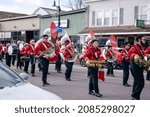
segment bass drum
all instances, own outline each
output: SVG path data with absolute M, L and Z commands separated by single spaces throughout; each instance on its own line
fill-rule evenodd
M 11 45 L 8 47 L 8 54 L 11 55 L 12 55 L 13 51 L 13 49 Z
M 9 55 L 13 55 L 17 54 L 18 48 L 19 47 L 15 46 L 10 45 L 8 48 L 8 53 Z

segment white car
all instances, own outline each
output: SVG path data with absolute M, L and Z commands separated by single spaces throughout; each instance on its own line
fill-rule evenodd
M 60 100 L 62 99 L 58 96 L 50 92 L 46 91 L 31 84 L 26 81 L 26 80 L 29 76 L 25 73 L 22 73 L 19 75 L 13 71 L 5 65 L 4 64 L 0 62 L 0 100 Z

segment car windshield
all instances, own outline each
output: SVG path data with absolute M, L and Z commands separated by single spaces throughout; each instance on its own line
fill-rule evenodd
M 22 79 L 14 72 L 2 63 L 0 63 L 0 89 L 2 89 L 6 87 L 11 87 L 17 85 L 18 83 L 22 83 L 25 81 Z

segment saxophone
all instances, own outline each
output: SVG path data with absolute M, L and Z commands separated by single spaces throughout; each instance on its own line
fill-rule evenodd
M 107 61 L 105 60 L 100 60 L 102 61 L 96 60 L 87 60 L 86 63 L 87 68 L 88 67 L 99 68 L 103 67 L 106 63 L 107 65 Z
M 140 67 L 144 67 L 145 69 L 150 70 L 150 60 L 141 59 L 143 58 L 138 55 L 135 55 L 134 60 L 136 64 Z

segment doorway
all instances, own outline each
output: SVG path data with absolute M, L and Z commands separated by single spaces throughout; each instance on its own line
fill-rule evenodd
M 26 31 L 26 40 L 25 40 L 28 44 L 30 41 L 30 40 L 34 38 L 34 31 Z

